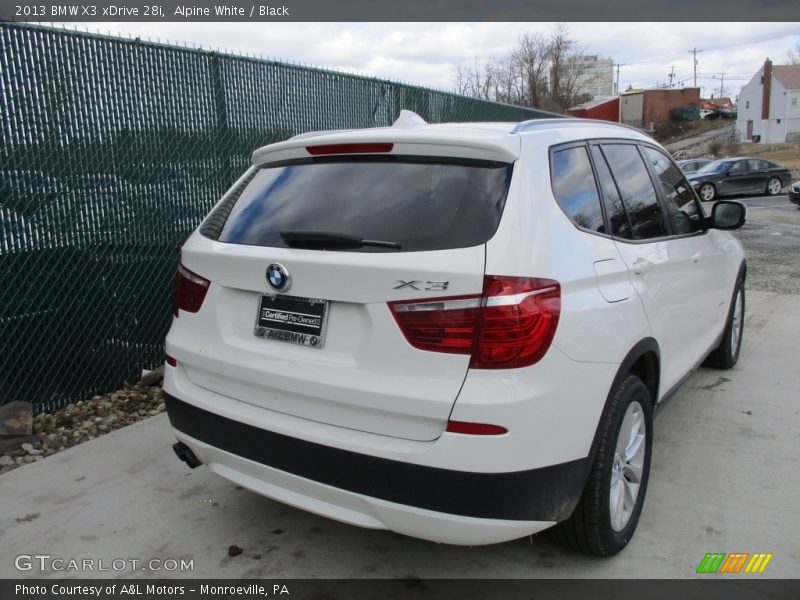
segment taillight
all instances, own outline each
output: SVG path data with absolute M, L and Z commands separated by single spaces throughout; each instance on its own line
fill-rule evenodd
M 475 296 L 391 302 L 390 309 L 408 342 L 416 348 L 429 351 L 471 355 L 470 367 L 481 369 L 503 369 L 525 367 L 538 362 L 546 353 L 555 334 L 560 314 L 560 284 L 550 279 L 486 276 L 484 280 L 484 293 L 480 296 Z
M 165 354 L 165 360 L 166 364 L 172 367 L 176 367 L 177 365 L 177 360 L 173 357 L 167 354 L 166 356 Z
M 210 284 L 208 280 L 188 270 L 179 262 L 174 290 L 173 303 L 173 312 L 176 318 L 179 316 L 179 310 L 183 310 L 187 312 L 195 313 L 199 311 L 201 307 Z

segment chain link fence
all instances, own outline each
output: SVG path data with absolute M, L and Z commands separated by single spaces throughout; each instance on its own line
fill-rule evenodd
M 15 23 L 0 23 L 0 118 L 2 133 L 0 160 L 0 340 L 0 404 L 15 400 L 29 401 L 40 412 L 115 389 L 123 380 L 136 378 L 141 368 L 153 368 L 163 362 L 163 341 L 171 320 L 171 293 L 180 244 L 247 165 L 253 149 L 310 130 L 388 126 L 403 108 L 413 110 L 430 122 L 463 121 L 516 121 L 553 115 L 399 83 L 221 53 Z

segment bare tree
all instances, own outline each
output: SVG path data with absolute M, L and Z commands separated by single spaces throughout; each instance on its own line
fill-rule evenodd
M 513 103 L 530 107 L 543 106 L 548 95 L 548 70 L 550 65 L 552 51 L 548 40 L 539 33 L 524 33 L 520 37 L 510 56 L 510 71 L 514 74 L 515 92 L 515 97 L 508 99 Z
M 456 92 L 462 95 L 478 98 L 494 100 L 494 90 L 496 86 L 494 79 L 495 76 L 491 61 L 487 62 L 483 62 L 476 56 L 471 66 L 467 66 L 462 64 L 457 65 L 455 74 Z
M 787 50 L 785 57 L 785 64 L 790 65 L 800 65 L 800 43 L 793 49 Z
M 591 63 L 586 60 L 588 48 L 586 45 L 579 45 L 576 41 L 569 38 L 569 32 L 563 24 L 558 24 L 550 37 L 551 67 L 550 96 L 550 108 L 554 110 L 565 110 L 580 101 L 585 101 L 586 95 L 579 89 L 596 84 L 597 75 L 590 75 L 589 71 Z
M 581 100 L 578 86 L 592 83 L 586 75 L 589 63 L 585 60 L 586 46 L 580 46 L 570 38 L 566 27 L 560 23 L 548 37 L 538 33 L 525 33 L 520 36 L 508 57 L 481 61 L 476 57 L 472 66 L 457 65 L 455 79 L 457 93 L 521 106 L 563 111 Z

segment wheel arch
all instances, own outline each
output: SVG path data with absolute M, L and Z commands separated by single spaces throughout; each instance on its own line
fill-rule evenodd
M 641 340 L 634 345 L 621 362 L 607 394 L 604 405 L 597 422 L 592 442 L 586 463 L 588 467 L 584 475 L 580 490 L 585 490 L 602 436 L 603 425 L 611 408 L 615 392 L 629 374 L 635 375 L 641 379 L 650 392 L 652 401 L 652 414 L 654 414 L 657 403 L 660 378 L 660 349 L 656 339 L 649 337 Z M 581 497 L 577 497 L 569 506 L 569 510 L 565 510 L 565 514 L 572 515 L 578 504 Z
M 599 443 L 601 425 L 609 408 L 614 392 L 622 383 L 625 377 L 630 374 L 635 375 L 641 379 L 650 392 L 654 412 L 658 401 L 658 394 L 660 382 L 660 349 L 656 339 L 649 337 L 641 340 L 634 345 L 622 361 L 607 393 L 603 409 L 599 417 L 591 447 L 589 458 L 593 460 Z

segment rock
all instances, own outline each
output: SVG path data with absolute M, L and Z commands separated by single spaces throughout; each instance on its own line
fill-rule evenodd
M 32 444 L 28 443 L 24 443 L 21 447 L 28 455 L 39 455 L 43 452 L 39 449 L 35 448 Z
M 25 444 L 29 444 L 33 446 L 36 443 L 40 441 L 40 437 L 37 433 L 33 435 L 29 435 L 16 437 L 0 437 L 0 453 L 17 451 Z
M 158 412 L 163 412 L 165 409 L 165 402 L 164 404 L 163 402 L 158 405 L 156 410 L 160 411 Z
M 28 455 L 24 457 L 23 458 L 24 463 L 30 463 L 35 462 L 36 458 L 39 458 L 37 457 L 32 455 Z
M 139 385 L 148 387 L 159 384 L 162 382 L 164 375 L 164 369 L 163 365 L 154 370 L 144 373 L 143 374 L 139 382 Z
M 33 413 L 32 406 L 29 402 L 15 401 L 0 406 L 0 437 L 13 436 L 26 436 L 33 434 Z
M 4 455 L 0 457 L 0 466 L 4 467 L 8 466 L 12 466 L 14 463 L 14 458 L 13 460 L 10 456 Z

